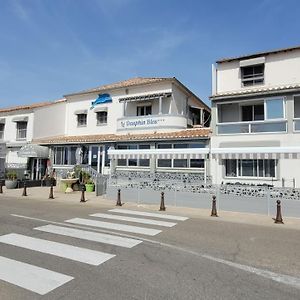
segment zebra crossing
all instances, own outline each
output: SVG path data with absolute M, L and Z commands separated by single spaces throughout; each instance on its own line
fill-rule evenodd
M 33 228 L 34 231 L 49 233 L 57 236 L 61 236 L 99 243 L 99 247 L 104 244 L 130 249 L 142 243 L 141 237 L 137 236 L 131 237 L 118 236 L 119 232 L 127 232 L 145 236 L 155 236 L 163 231 L 157 227 L 170 228 L 178 225 L 173 221 L 184 221 L 189 218 L 179 216 L 123 209 L 112 209 L 105 213 L 99 213 L 91 214 L 86 218 L 74 218 L 63 221 L 67 226 L 49 224 Z M 57 257 L 90 265 L 96 267 L 115 257 L 117 255 L 105 252 L 48 240 L 44 239 L 16 233 L 11 233 L 0 236 L 0 248 L 3 244 L 12 246 Z M 40 295 L 44 295 L 65 284 L 74 279 L 74 277 L 34 265 L 0 256 L 0 280 L 13 284 Z M 152 228 L 125 224 L 121 223 L 114 223 L 114 221 L 144 224 L 156 227 Z M 91 228 L 111 229 L 111 233 L 94 232 Z M 70 224 L 82 225 L 88 229 L 72 228 Z M 164 220 L 173 220 L 171 222 Z

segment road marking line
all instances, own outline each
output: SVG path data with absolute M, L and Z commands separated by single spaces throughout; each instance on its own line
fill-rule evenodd
M 182 221 L 184 221 L 188 219 L 187 217 L 178 216 L 165 214 L 154 213 L 138 211 L 123 209 L 112 209 L 108 211 L 119 213 L 128 214 L 130 214 L 142 216 L 146 216 L 159 218 L 166 219 Z
M 245 265 L 237 265 L 233 262 L 222 260 L 218 258 L 214 257 L 177 246 L 145 238 L 141 237 L 138 238 L 146 243 L 153 244 L 179 251 L 184 253 L 206 259 L 213 260 L 220 263 L 225 263 L 229 266 L 233 267 L 242 266 L 244 271 L 249 272 L 258 276 L 264 277 L 277 282 L 300 289 L 300 278 L 278 273 L 268 271 L 268 270 L 254 268 L 260 272 L 252 273 L 253 267 Z M 68 224 L 61 223 L 42 219 L 13 214 L 11 216 L 48 223 L 64 225 L 68 226 Z M 93 230 L 107 233 L 116 234 L 116 233 L 104 230 L 98 230 L 93 228 L 89 228 L 89 230 Z M 120 236 L 132 238 L 136 237 L 128 234 L 117 233 Z M 85 228 L 80 226 L 72 225 L 77 228 Z M 263 271 L 264 273 L 265 276 L 263 276 Z
M 174 223 L 156 220 L 149 219 L 137 218 L 122 216 L 114 215 L 110 214 L 96 213 L 97 214 L 92 214 L 89 216 L 116 220 L 132 222 L 145 224 L 161 226 L 168 227 L 172 227 L 176 225 L 178 223 Z
M 114 245 L 127 248 L 131 248 L 143 242 L 140 240 L 128 238 L 120 237 L 112 235 L 101 233 L 91 232 L 89 231 L 76 229 L 65 227 L 53 225 L 47 225 L 34 228 L 36 230 L 66 236 L 97 242 Z
M 67 220 L 64 222 L 71 223 L 97 227 L 115 230 L 119 231 L 123 231 L 141 234 L 152 236 L 159 234 L 162 231 L 160 230 L 147 228 L 135 226 L 121 224 L 105 222 L 92 220 L 88 219 L 78 218 L 72 218 L 74 219 Z
M 0 280 L 13 284 L 38 294 L 44 295 L 75 278 L 70 276 L 69 276 L 49 270 L 25 263 L 10 259 L 0 256 Z
M 114 257 L 115 255 L 74 246 L 51 241 L 35 238 L 30 237 L 18 234 L 14 233 L 0 236 L 0 242 L 3 243 L 19 247 L 44 253 L 77 261 L 88 264 L 97 266 Z

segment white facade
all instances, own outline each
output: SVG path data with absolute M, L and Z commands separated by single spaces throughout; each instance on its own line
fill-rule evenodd
M 300 167 L 299 150 L 295 150 L 293 155 L 284 152 L 286 147 L 300 147 L 299 131 L 300 105 L 300 48 L 294 48 L 219 61 L 213 71 L 214 82 L 212 99 L 212 130 L 211 145 L 212 149 L 223 149 L 223 155 L 212 155 L 211 162 L 211 173 L 215 183 L 226 182 L 235 182 L 259 184 L 263 183 L 278 186 L 300 186 L 300 176 L 297 171 Z M 246 150 L 252 147 L 258 148 L 258 153 L 249 154 Z M 270 155 L 264 156 L 259 150 L 267 147 Z M 240 148 L 240 154 L 232 154 L 231 148 Z

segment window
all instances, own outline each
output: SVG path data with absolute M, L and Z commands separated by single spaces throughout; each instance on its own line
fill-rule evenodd
M 204 168 L 204 159 L 157 159 L 157 167 L 160 168 Z M 204 148 L 204 144 L 198 143 L 190 143 L 184 144 L 178 143 L 180 144 L 158 144 L 157 147 L 159 149 L 173 149 L 171 148 L 177 149 L 198 148 Z
M 242 121 L 251 121 L 264 120 L 264 104 L 262 103 L 263 104 L 250 105 L 246 105 L 241 107 L 242 111 Z
M 76 163 L 76 151 L 77 147 L 73 146 L 72 147 L 68 147 L 58 146 L 59 147 L 54 147 L 54 164 L 59 165 L 75 165 Z M 83 154 L 86 155 L 86 153 Z
M 151 115 L 152 111 L 152 107 L 151 105 L 149 106 L 137 106 L 137 116 L 140 116 Z
M 251 86 L 259 84 L 263 84 L 264 80 L 264 64 L 260 64 L 260 65 L 249 66 L 241 67 L 241 73 L 242 83 L 244 87 L 249 86 Z
M 141 167 L 149 167 L 150 165 L 150 160 L 148 159 L 141 159 L 129 158 L 127 159 L 118 159 L 117 161 L 117 165 L 120 166 Z M 126 150 L 145 149 L 150 149 L 150 145 L 144 144 L 139 145 L 135 144 L 131 144 L 129 145 L 119 145 L 118 144 L 117 149 Z
M 280 119 L 284 118 L 284 102 L 282 98 L 275 98 L 273 99 L 268 99 L 264 102 L 266 102 L 266 119 Z
M 3 140 L 4 138 L 4 132 L 5 124 L 0 123 L 0 140 Z
M 77 114 L 77 126 L 79 127 L 83 127 L 87 125 L 87 114 Z
M 105 111 L 100 111 L 102 112 L 97 112 L 97 125 L 100 125 L 107 124 L 107 112 Z
M 18 140 L 22 140 L 26 139 L 27 135 L 27 122 L 23 122 L 23 121 L 21 122 L 17 122 L 17 134 L 16 139 Z
M 245 177 L 268 178 L 274 178 L 276 175 L 276 164 L 274 159 L 267 160 L 263 159 L 248 159 L 250 160 L 244 159 L 235 160 L 233 159 L 226 159 L 225 162 L 225 177 Z

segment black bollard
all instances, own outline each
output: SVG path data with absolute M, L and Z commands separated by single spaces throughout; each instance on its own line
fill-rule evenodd
M 216 197 L 214 194 L 212 197 L 212 207 L 211 216 L 216 217 L 218 217 L 216 203 Z
M 24 186 L 22 196 L 27 196 L 27 185 L 25 180 L 24 182 Z
M 84 184 L 82 184 L 81 189 L 81 198 L 80 202 L 86 202 L 85 195 L 85 191 L 86 189 Z
M 164 201 L 164 192 L 161 192 L 161 198 L 160 207 L 159 211 L 165 211 L 166 209 Z
M 53 190 L 53 182 L 51 182 L 50 188 L 49 199 L 54 199 Z
M 281 210 L 281 201 L 279 200 L 275 201 L 277 202 L 277 209 L 276 218 L 274 220 L 276 221 L 273 223 L 280 224 L 284 224 L 282 217 Z
M 121 189 L 118 189 L 117 195 L 117 199 L 116 206 L 122 206 L 121 199 Z
M 3 192 L 3 182 L 4 181 L 0 180 L 0 194 L 4 193 Z

